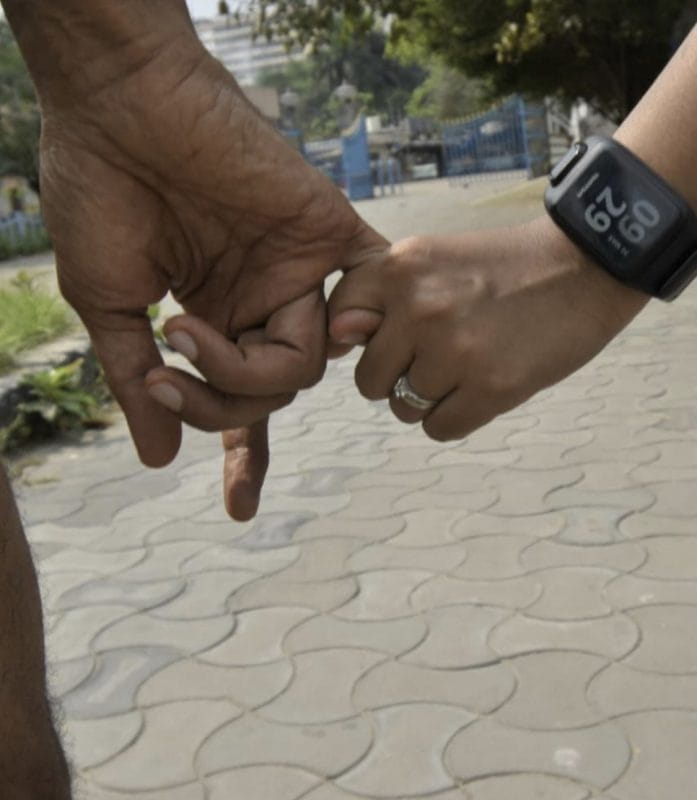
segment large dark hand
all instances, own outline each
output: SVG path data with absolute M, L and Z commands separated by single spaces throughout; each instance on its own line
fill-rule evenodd
M 46 221 L 54 242 L 61 290 L 87 326 L 114 394 L 124 410 L 142 461 L 153 466 L 167 464 L 179 449 L 181 420 L 212 431 L 252 424 L 289 401 L 295 391 L 318 380 L 324 368 L 325 328 L 324 305 L 316 291 L 329 271 L 356 263 L 370 250 L 382 248 L 384 242 L 357 217 L 339 191 L 301 159 L 247 103 L 227 72 L 201 50 L 186 59 L 154 61 L 114 84 L 107 84 L 80 109 L 48 108 L 44 114 L 42 200 Z M 166 331 L 206 339 L 206 352 L 217 331 L 219 352 L 226 362 L 196 363 L 209 385 L 162 366 L 145 311 L 169 290 L 198 320 L 180 316 Z M 236 470 L 228 456 L 227 474 L 235 473 L 241 486 L 258 476 L 266 458 L 264 435 L 231 434 L 246 447 L 227 449 L 243 455 Z M 232 343 L 242 331 L 267 325 L 248 342 Z M 167 401 L 174 414 L 153 399 L 147 386 L 160 401 Z

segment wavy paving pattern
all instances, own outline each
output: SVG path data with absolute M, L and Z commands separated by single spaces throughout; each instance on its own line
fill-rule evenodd
M 697 292 L 677 305 L 652 308 L 595 363 L 459 444 L 438 445 L 392 420 L 384 406 L 363 401 L 351 387 L 352 362 L 331 365 L 327 381 L 276 418 L 272 467 L 261 516 L 244 526 L 226 520 L 220 503 L 218 438 L 190 433 L 181 458 L 168 471 L 147 472 L 136 464 L 124 429 L 116 428 L 90 446 L 61 449 L 30 473 L 22 498 L 45 595 L 52 688 L 63 704 L 70 747 L 83 800 L 401 800 L 660 800 L 683 797 L 697 782 L 697 422 Z

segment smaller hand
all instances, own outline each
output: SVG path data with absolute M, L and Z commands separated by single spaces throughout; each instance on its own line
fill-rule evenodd
M 336 287 L 329 301 L 331 352 L 340 352 L 342 346 L 368 342 L 356 370 L 356 384 L 363 395 L 370 399 L 389 398 L 395 416 L 407 423 L 422 422 L 425 433 L 437 440 L 460 438 L 581 367 L 601 350 L 647 302 L 647 297 L 618 283 L 586 258 L 547 217 L 535 222 L 514 228 L 448 237 L 411 238 L 395 244 L 384 258 L 376 258 L 348 272 Z M 391 395 L 401 375 L 406 375 L 416 394 L 437 403 L 431 410 L 418 410 Z
M 256 514 L 261 490 L 269 461 L 267 426 L 269 414 L 292 402 L 297 389 L 310 387 L 322 377 L 326 362 L 326 316 L 324 299 L 320 291 L 314 291 L 272 313 L 265 327 L 246 331 L 233 342 L 227 339 L 204 321 L 184 314 L 167 321 L 164 332 L 169 344 L 193 364 L 204 380 L 174 367 L 158 367 L 148 373 L 146 379 L 147 390 L 154 399 L 174 412 L 183 421 L 203 430 L 223 432 L 224 462 L 224 496 L 227 511 L 235 520 L 246 521 Z

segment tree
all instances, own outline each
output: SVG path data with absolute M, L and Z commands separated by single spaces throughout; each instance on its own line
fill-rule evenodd
M 405 110 L 414 89 L 421 84 L 427 73 L 420 66 L 390 57 L 386 52 L 386 36 L 376 31 L 370 31 L 358 40 L 353 39 L 353 30 L 336 21 L 329 36 L 303 61 L 291 62 L 286 68 L 264 72 L 258 79 L 259 85 L 270 86 L 279 90 L 292 89 L 298 94 L 300 102 L 297 114 L 297 123 L 307 138 L 325 138 L 337 135 L 337 102 L 333 95 L 336 88 L 346 79 L 353 83 L 360 89 L 360 100 L 367 114 L 378 114 L 393 122 L 404 116 Z
M 493 97 L 518 92 L 537 97 L 553 95 L 568 101 L 582 96 L 599 111 L 619 122 L 649 87 L 697 16 L 695 0 L 249 0 L 249 7 L 255 12 L 259 31 L 301 43 L 320 42 L 337 14 L 344 15 L 358 34 L 365 33 L 378 15 L 392 23 L 392 37 L 419 41 L 431 53 L 440 56 L 447 65 L 486 82 Z
M 32 82 L 9 27 L 5 20 L 0 20 L 0 176 L 17 175 L 25 177 L 34 189 L 38 190 L 39 172 L 38 152 L 40 133 L 40 115 L 38 103 Z

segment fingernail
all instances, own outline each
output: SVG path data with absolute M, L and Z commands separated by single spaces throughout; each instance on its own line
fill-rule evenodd
M 184 356 L 190 361 L 195 361 L 198 357 L 198 348 L 193 338 L 186 332 L 178 330 L 172 332 L 166 336 L 168 344 L 176 351 Z
M 148 391 L 151 397 L 159 403 L 174 412 L 180 412 L 183 406 L 183 396 L 175 387 L 170 384 L 159 382 L 148 387 Z
M 353 346 L 364 345 L 368 338 L 363 334 L 356 332 L 353 333 L 347 333 L 340 338 L 334 340 L 337 344 Z

